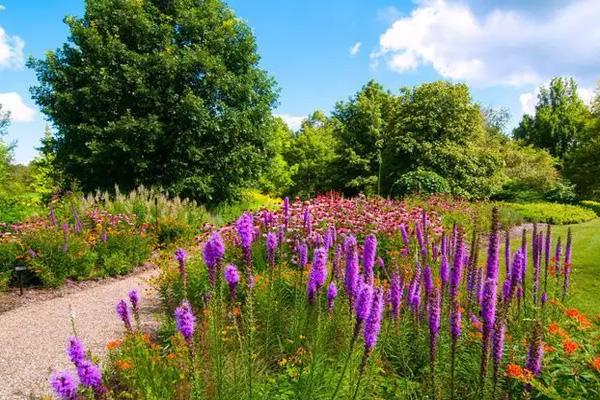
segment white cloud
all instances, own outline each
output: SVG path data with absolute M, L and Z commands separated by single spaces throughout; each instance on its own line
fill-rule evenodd
M 13 122 L 28 122 L 33 120 L 35 116 L 36 111 L 28 105 L 23 102 L 23 100 L 19 94 L 15 92 L 9 92 L 7 93 L 0 93 L 0 103 L 2 106 L 3 111 L 10 111 L 10 117 Z
M 0 12 L 6 10 L 6 7 L 4 5 L 0 4 Z
M 522 93 L 519 97 L 521 108 L 522 113 L 531 115 L 535 114 L 535 109 L 538 99 L 539 91 L 539 87 L 536 87 L 535 89 L 529 92 Z M 595 90 L 594 87 L 578 87 L 577 91 L 579 96 L 583 101 L 586 105 L 590 105 L 595 94 Z
M 422 0 L 409 16 L 399 18 L 380 36 L 379 47 L 371 56 L 375 60 L 382 58 L 392 70 L 401 73 L 423 65 L 432 67 L 445 78 L 465 81 L 480 86 L 537 84 L 557 75 L 571 75 L 589 82 L 597 78 L 597 66 L 600 62 L 600 7 L 597 0 L 577 0 L 542 16 L 532 16 L 521 11 L 495 9 L 479 16 L 464 2 L 452 2 L 448 0 Z
M 0 69 L 11 68 L 21 68 L 24 63 L 24 57 L 23 50 L 25 43 L 19 36 L 9 36 L 1 26 L 0 28 Z
M 361 47 L 362 43 L 361 42 L 357 42 L 349 49 L 349 53 L 351 56 L 355 56 L 359 51 Z
M 378 19 L 387 23 L 389 23 L 393 22 L 398 19 L 399 19 L 402 14 L 403 13 L 394 6 L 388 6 L 378 10 L 377 15 Z
M 306 118 L 306 116 L 299 116 L 287 114 L 277 114 L 276 117 L 280 117 L 287 124 L 289 128 L 295 131 L 299 129 L 300 129 L 302 123 Z

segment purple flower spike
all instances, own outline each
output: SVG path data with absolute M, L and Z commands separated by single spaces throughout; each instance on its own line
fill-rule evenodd
M 287 197 L 285 197 L 283 203 L 283 207 L 284 225 L 286 230 L 287 230 L 289 225 L 290 207 L 289 198 Z
M 243 213 L 237 221 L 236 223 L 236 227 L 240 242 L 241 247 L 245 250 L 250 250 L 252 243 L 254 239 L 254 224 L 253 217 L 251 213 Z
M 267 258 L 268 264 L 272 267 L 274 267 L 275 263 L 275 254 L 278 244 L 278 240 L 276 234 L 270 231 L 267 235 L 266 240 Z
M 446 254 L 442 253 L 440 267 L 440 278 L 442 286 L 443 291 L 444 291 L 448 284 L 449 280 L 449 267 L 447 258 Z
M 221 235 L 218 232 L 214 232 L 204 246 L 203 252 L 203 256 L 208 272 L 208 277 L 210 284 L 214 287 L 216 283 L 217 268 L 218 268 L 222 260 L 223 254 L 224 256 L 225 249 Z
M 76 337 L 72 336 L 68 340 L 67 354 L 71 362 L 76 366 L 80 364 L 85 358 L 85 349 L 82 342 Z
M 363 254 L 363 265 L 366 283 L 373 284 L 374 272 L 373 273 L 374 268 L 377 248 L 377 240 L 375 235 L 369 234 L 365 239 L 364 249 Z
M 230 294 L 230 298 L 232 302 L 235 301 L 236 295 L 237 286 L 240 280 L 239 273 L 236 267 L 232 264 L 228 264 L 225 268 L 224 275 L 225 280 L 229 286 Z
M 312 224 L 310 211 L 309 207 L 305 207 L 303 221 L 305 233 L 307 237 L 310 237 L 312 233 Z
M 71 373 L 67 371 L 53 373 L 50 378 L 50 384 L 55 394 L 59 399 L 64 400 L 72 400 L 76 399 L 77 395 L 78 384 L 75 377 Z
M 117 312 L 118 315 L 123 322 L 125 326 L 128 331 L 132 331 L 131 321 L 130 320 L 129 309 L 127 304 L 124 300 L 120 300 L 117 304 L 116 308 Z
M 314 304 L 316 300 L 316 295 L 318 291 L 325 283 L 327 275 L 327 251 L 323 246 L 314 251 L 313 260 L 307 284 L 307 295 L 310 302 Z
M 390 296 L 391 310 L 392 318 L 396 319 L 399 318 L 401 301 L 403 293 L 403 287 L 402 282 L 400 276 L 395 272 L 391 279 L 390 290 Z
M 384 304 L 383 291 L 379 288 L 377 288 L 372 296 L 373 297 L 372 302 L 366 322 L 364 331 L 365 349 L 367 353 L 370 353 L 376 345 L 381 326 L 382 314 Z
M 337 288 L 337 287 L 334 281 L 332 281 L 329 285 L 327 291 L 327 307 L 329 312 L 331 313 L 333 309 L 334 303 L 338 293 Z
M 341 265 L 342 249 L 342 245 L 338 244 L 335 249 L 334 256 L 332 264 L 332 273 L 335 279 L 339 281 L 342 277 Z
M 357 294 L 354 306 L 355 310 L 357 323 L 359 324 L 363 322 L 368 318 L 371 306 L 372 299 L 373 295 L 373 288 L 372 286 L 362 282 L 359 282 L 360 287 Z
M 298 257 L 299 259 L 299 265 L 301 269 L 305 268 L 308 262 L 308 247 L 306 243 L 302 243 L 297 246 Z
M 356 249 L 356 239 L 351 235 L 346 237 L 344 244 L 346 268 L 345 269 L 345 290 L 348 297 L 352 300 L 356 297 L 357 293 L 359 280 L 358 261 L 358 255 Z
M 431 269 L 429 266 L 425 266 L 423 270 L 423 281 L 425 292 L 426 297 L 429 297 L 432 292 L 433 288 L 433 278 Z
M 103 387 L 102 380 L 102 375 L 100 369 L 97 365 L 92 362 L 88 360 L 84 360 L 77 368 L 77 372 L 82 385 L 93 389 L 95 393 L 100 394 L 107 390 Z
M 183 283 L 184 287 L 187 287 L 187 277 L 185 265 L 185 261 L 187 257 L 187 252 L 182 248 L 178 248 L 175 252 L 175 257 L 178 263 L 179 272 Z
M 429 298 L 429 305 L 428 309 L 429 313 L 430 346 L 430 359 L 433 364 L 435 357 L 436 351 L 438 338 L 441 324 L 441 297 L 439 289 L 435 288 L 431 293 L 431 295 Z
M 405 248 L 408 248 L 409 246 L 409 236 L 406 228 L 404 224 L 401 224 L 399 227 L 401 234 L 403 242 Z
M 492 356 L 494 363 L 495 369 L 497 371 L 502 360 L 504 353 L 504 344 L 506 328 L 505 324 L 501 322 L 498 322 L 493 334 L 493 341 L 492 348 L 493 346 Z
M 541 326 L 539 322 L 535 322 L 533 327 L 532 336 L 529 345 L 528 353 L 525 367 L 532 372 L 534 376 L 538 376 L 540 374 L 542 367 L 542 360 L 544 352 L 543 344 L 542 339 L 542 330 Z
M 177 329 L 182 335 L 188 344 L 191 344 L 194 332 L 196 319 L 191 310 L 190 304 L 184 300 L 178 308 L 176 308 L 174 313 L 176 321 Z
M 134 311 L 138 309 L 139 301 L 139 296 L 136 290 L 131 290 L 128 295 L 131 304 Z

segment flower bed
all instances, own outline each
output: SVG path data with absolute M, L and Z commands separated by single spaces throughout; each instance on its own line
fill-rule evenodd
M 487 242 L 486 263 L 479 262 L 478 247 L 467 241 L 462 227 L 443 229 L 443 216 L 401 203 L 378 199 L 345 199 L 328 195 L 309 202 L 285 203 L 281 210 L 242 215 L 235 224 L 199 236 L 201 252 L 178 250 L 172 263 L 165 267 L 158 285 L 167 318 L 154 339 L 140 332 L 137 296 L 118 302 L 117 311 L 124 324 L 125 337 L 109 344 L 109 354 L 102 379 L 88 379 L 88 370 L 99 371 L 98 366 L 81 367 L 89 354 L 72 361 L 79 378 L 65 371 L 53 376 L 54 391 L 63 398 L 76 392 L 91 398 L 182 399 L 286 399 L 505 398 L 593 398 L 600 395 L 599 322 L 563 305 L 568 303 L 573 237 L 552 241 L 551 227 L 542 232 L 535 227 L 514 251 L 502 252 L 498 212 L 494 211 L 490 230 L 483 235 Z

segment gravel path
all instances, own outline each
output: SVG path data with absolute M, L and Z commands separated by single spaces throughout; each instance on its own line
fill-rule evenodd
M 72 333 L 70 318 L 70 306 L 73 311 L 78 335 L 93 354 L 102 356 L 105 352 L 107 342 L 120 336 L 123 331 L 122 323 L 115 314 L 115 304 L 121 298 L 126 298 L 130 289 L 136 289 L 140 292 L 142 320 L 147 328 L 154 323 L 151 315 L 157 306 L 156 292 L 149 286 L 148 279 L 157 274 L 158 270 L 150 270 L 129 277 L 60 297 L 16 308 L 0 315 L 0 399 L 5 400 L 35 398 L 49 393 L 48 378 L 51 371 L 58 369 L 72 369 L 65 353 L 66 340 Z

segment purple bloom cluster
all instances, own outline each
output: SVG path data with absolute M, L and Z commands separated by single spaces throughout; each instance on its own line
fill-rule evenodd
M 59 399 L 64 400 L 73 400 L 77 398 L 78 383 L 73 375 L 67 371 L 62 371 L 53 373 L 50 378 L 50 384 L 55 394 Z
M 318 291 L 325 283 L 327 275 L 327 251 L 323 246 L 314 251 L 313 260 L 307 284 L 307 295 L 310 302 L 314 304 L 316 300 L 316 296 Z
M 275 233 L 271 232 L 270 232 L 268 233 L 267 234 L 266 240 L 267 260 L 268 264 L 272 267 L 274 267 L 275 263 L 275 254 L 278 244 L 278 239 Z
M 327 307 L 330 314 L 333 310 L 334 302 L 337 295 L 338 294 L 337 287 L 334 281 L 332 281 L 329 285 L 327 291 Z
M 368 317 L 365 324 L 364 335 L 365 349 L 368 354 L 376 345 L 381 326 L 382 315 L 384 303 L 383 296 L 383 292 L 379 287 L 373 293 L 371 290 L 372 302 L 368 313 Z
M 366 237 L 364 245 L 363 256 L 363 266 L 365 278 L 366 282 L 372 285 L 374 277 L 374 269 L 377 247 L 377 240 L 375 235 L 371 234 Z
M 225 252 L 225 247 L 221 236 L 218 232 L 214 232 L 204 246 L 203 251 L 203 258 L 208 270 L 209 283 L 214 287 L 216 283 L 217 269 L 221 262 L 223 256 Z
M 236 297 L 236 292 L 238 283 L 240 279 L 238 269 L 233 264 L 229 264 L 225 267 L 224 276 L 225 280 L 229 286 L 230 296 L 231 302 L 235 301 Z
M 132 327 L 130 319 L 129 309 L 127 304 L 125 300 L 121 300 L 117 303 L 116 310 L 118 315 L 123 322 L 125 326 L 128 331 L 132 331 Z
M 186 301 L 183 301 L 180 306 L 176 308 L 174 313 L 176 321 L 177 329 L 188 343 L 191 345 L 195 327 L 195 323 L 196 319 L 191 310 L 190 304 Z

